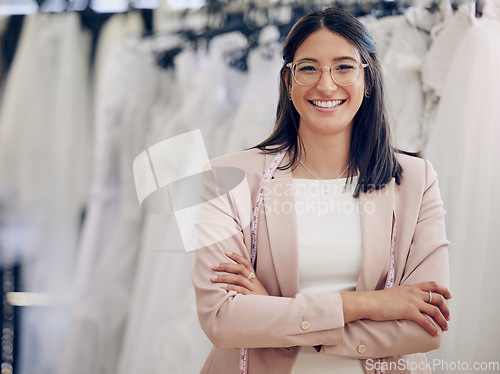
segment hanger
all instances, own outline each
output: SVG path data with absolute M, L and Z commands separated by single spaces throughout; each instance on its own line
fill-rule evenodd
M 67 3 L 66 0 L 36 0 L 39 5 L 39 12 L 57 13 L 61 12 L 66 11 L 67 7 Z

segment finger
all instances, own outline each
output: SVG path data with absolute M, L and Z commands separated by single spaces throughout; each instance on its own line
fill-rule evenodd
M 437 282 L 432 282 L 432 285 L 429 291 L 438 293 L 445 297 L 446 299 L 450 299 L 452 297 L 450 291 L 445 287 L 436 283 Z
M 250 261 L 244 257 L 236 253 L 232 252 L 226 252 L 226 256 L 228 257 L 239 264 L 241 264 L 245 266 L 249 271 L 253 272 L 254 270 L 252 265 Z
M 442 295 L 447 299 L 451 299 L 452 295 L 448 288 L 438 284 L 436 281 L 430 281 L 428 282 L 424 282 L 417 285 L 421 290 L 426 291 L 436 292 Z
M 449 289 L 441 285 L 440 285 L 436 282 L 431 282 L 431 284 L 428 290 L 428 291 L 435 292 L 439 293 L 440 294 L 446 298 L 449 299 L 452 297 L 450 292 Z
M 235 291 L 240 294 L 247 295 L 251 294 L 251 291 L 244 287 L 229 284 L 222 287 L 224 289 L 227 291 Z
M 244 276 L 248 273 L 247 269 L 244 265 L 232 263 L 220 263 L 220 264 L 212 266 L 212 270 L 217 271 L 222 271 L 230 273 L 237 274 Z
M 432 301 L 433 296 L 431 291 L 422 291 L 422 299 L 424 302 L 425 303 L 431 303 Z M 436 294 L 437 296 L 437 293 Z
M 224 283 L 241 286 L 246 288 L 251 291 L 253 290 L 253 283 L 245 277 L 240 275 L 230 274 L 220 274 L 210 278 L 213 283 Z
M 431 335 L 435 336 L 439 335 L 439 331 L 437 327 L 431 322 L 429 318 L 420 313 L 418 313 L 418 314 L 413 320 L 423 327 L 426 331 L 428 331 Z
M 450 311 L 446 303 L 444 298 L 441 294 L 435 293 L 433 293 L 432 300 L 431 304 L 434 305 L 439 308 L 442 314 L 448 322 L 450 319 Z
M 240 275 L 250 280 L 256 278 L 256 276 L 254 272 L 253 271 L 249 271 L 245 266 L 241 264 L 227 263 L 220 263 L 222 264 L 212 266 L 212 270 L 236 274 Z
M 437 307 L 433 305 L 429 304 L 425 304 L 421 309 L 421 311 L 432 317 L 436 323 L 440 326 L 443 331 L 447 331 L 448 329 L 448 324 L 440 309 Z

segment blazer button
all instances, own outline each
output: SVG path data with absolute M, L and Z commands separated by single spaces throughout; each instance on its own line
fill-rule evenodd
M 301 322 L 301 328 L 304 330 L 308 330 L 310 327 L 310 323 L 307 321 L 305 320 Z
M 361 344 L 359 345 L 358 345 L 357 349 L 358 353 L 362 354 L 366 352 L 366 348 L 367 349 L 365 345 Z

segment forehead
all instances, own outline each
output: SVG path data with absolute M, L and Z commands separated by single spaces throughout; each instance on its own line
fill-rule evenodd
M 323 28 L 310 34 L 295 51 L 294 60 L 296 61 L 302 59 L 312 59 L 320 61 L 331 61 L 341 57 L 351 57 L 357 60 L 359 59 L 359 51 L 343 37 L 327 28 Z

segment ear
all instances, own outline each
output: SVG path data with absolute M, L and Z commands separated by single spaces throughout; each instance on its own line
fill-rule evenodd
M 282 74 L 283 80 L 286 86 L 288 91 L 290 91 L 292 87 L 291 88 L 292 83 L 290 77 L 291 79 L 290 73 L 291 75 L 290 69 L 286 68 L 285 68 L 282 70 Z

